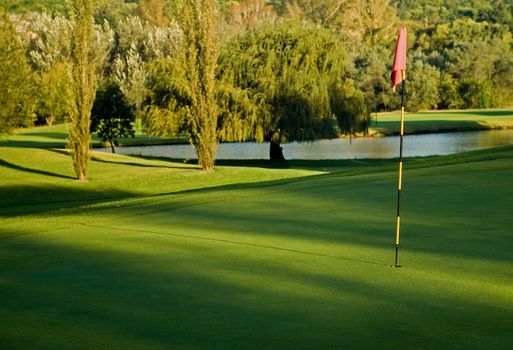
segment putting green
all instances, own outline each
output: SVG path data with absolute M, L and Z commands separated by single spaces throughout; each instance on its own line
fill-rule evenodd
M 17 176 L 27 175 L 26 197 L 35 192 L 37 200 L 6 200 L 11 217 L 0 219 L 0 343 L 7 349 L 461 349 L 507 349 L 512 346 L 513 292 L 513 217 L 510 212 L 513 201 L 513 147 L 450 156 L 406 161 L 402 217 L 402 244 L 399 269 L 392 268 L 397 176 L 394 164 L 388 161 L 289 162 L 286 168 L 265 168 L 260 164 L 241 166 L 221 165 L 215 173 L 206 176 L 190 165 L 107 155 L 93 163 L 93 180 L 67 195 L 66 186 L 80 187 L 67 177 L 70 170 L 47 168 L 34 160 L 21 161 L 13 152 L 1 171 L 8 179 L 1 190 L 13 197 Z M 53 194 L 52 201 L 63 198 L 66 209 L 42 203 L 46 193 Z M 64 154 L 52 152 L 50 158 L 56 163 Z M 148 180 L 151 171 L 159 173 Z

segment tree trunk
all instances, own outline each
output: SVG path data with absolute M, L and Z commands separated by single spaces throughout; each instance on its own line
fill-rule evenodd
M 285 160 L 283 153 L 283 148 L 279 145 L 281 144 L 271 141 L 270 144 L 270 160 L 276 160 L 281 161 Z
M 115 150 L 114 145 L 112 140 L 109 140 L 112 152 L 112 153 L 116 153 Z

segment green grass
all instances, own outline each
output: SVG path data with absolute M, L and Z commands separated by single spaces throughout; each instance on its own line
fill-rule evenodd
M 73 181 L 69 157 L 61 150 L 25 148 L 0 143 L 0 267 L 0 348 L 13 349 L 510 349 L 513 344 L 512 320 L 513 316 L 513 217 L 510 212 L 513 201 L 513 146 L 444 157 L 410 159 L 405 162 L 400 269 L 393 269 L 396 185 L 396 164 L 387 160 L 360 161 L 222 162 L 213 174 L 204 174 L 196 166 L 163 160 L 94 153 L 90 182 L 82 185 Z
M 405 134 L 411 134 L 460 131 L 471 131 L 495 129 L 513 129 L 513 109 L 497 109 L 495 110 L 476 110 L 454 111 L 436 111 L 409 113 L 405 113 Z M 373 115 L 374 120 L 370 129 L 370 134 L 387 135 L 397 135 L 400 131 L 400 112 L 390 112 L 388 113 L 378 113 L 376 123 L 376 116 Z
M 0 140 L 0 146 L 6 147 L 29 148 L 64 148 L 66 145 L 67 132 L 68 133 L 66 124 L 56 124 L 50 127 L 46 126 L 17 130 L 14 135 L 7 136 Z M 118 139 L 120 146 L 146 145 L 179 144 L 188 143 L 187 137 L 163 138 L 148 135 L 140 131 L 136 131 L 135 137 L 121 138 Z M 103 147 L 107 148 L 111 145 L 102 143 L 100 138 L 97 137 L 96 133 L 92 134 L 92 147 L 97 148 Z

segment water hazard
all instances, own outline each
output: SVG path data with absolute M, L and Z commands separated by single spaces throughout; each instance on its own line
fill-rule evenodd
M 343 159 L 390 158 L 398 157 L 399 149 L 399 136 L 378 138 L 353 138 L 351 142 L 347 139 L 323 140 L 305 143 L 290 143 L 282 145 L 285 159 L 306 159 L 310 160 L 329 159 Z M 492 131 L 485 131 L 433 134 L 413 135 L 405 135 L 404 140 L 404 157 L 443 155 L 458 153 L 474 150 L 503 146 L 513 144 L 513 130 L 496 130 Z M 119 154 L 165 157 L 175 159 L 197 159 L 192 145 L 165 145 L 159 146 L 124 147 L 115 149 Z M 269 159 L 269 143 L 245 143 L 225 143 L 219 145 L 217 159 Z

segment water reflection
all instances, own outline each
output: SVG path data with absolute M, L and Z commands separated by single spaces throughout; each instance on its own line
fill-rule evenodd
M 398 157 L 399 147 L 399 136 L 379 138 L 355 138 L 351 142 L 347 139 L 324 140 L 307 143 L 291 143 L 282 145 L 285 159 L 354 159 L 377 158 L 393 158 Z M 487 131 L 417 135 L 407 135 L 404 139 L 404 153 L 406 157 L 420 156 L 443 155 L 458 153 L 473 150 L 503 146 L 513 144 L 513 130 L 500 130 L 496 131 Z M 163 157 L 178 159 L 197 159 L 192 145 L 167 145 L 165 146 L 150 146 L 117 148 L 117 153 L 124 154 Z M 232 143 L 219 145 L 217 159 L 269 159 L 269 144 L 265 143 L 261 144 L 249 143 Z

